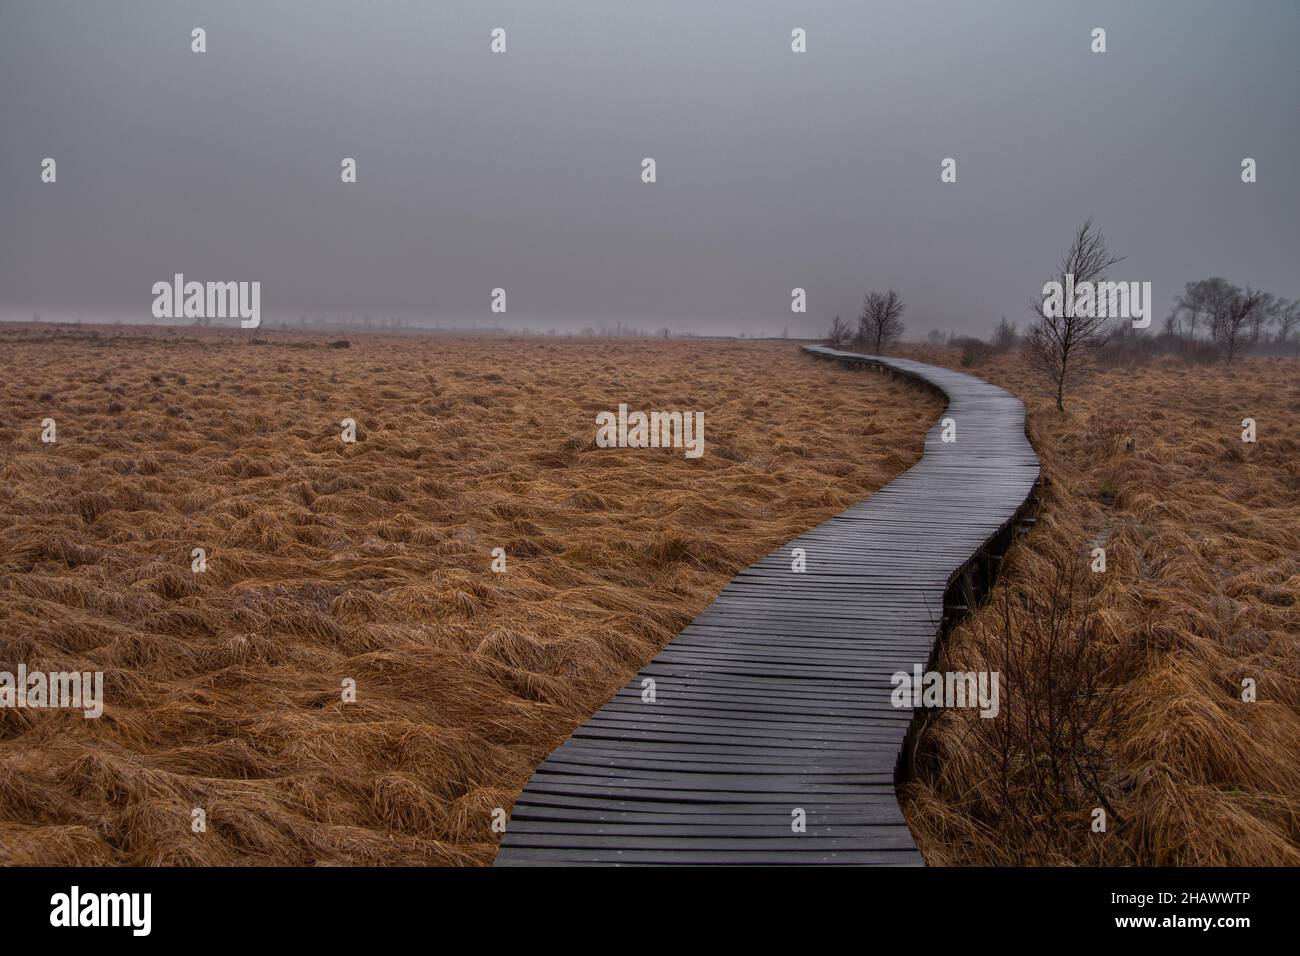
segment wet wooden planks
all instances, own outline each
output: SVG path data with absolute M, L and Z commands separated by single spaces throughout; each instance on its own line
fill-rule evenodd
M 916 865 L 923 863 L 899 809 L 894 787 L 896 768 L 913 713 L 891 705 L 892 673 L 929 662 L 942 617 L 945 592 L 965 566 L 1021 513 L 1039 476 L 1039 463 L 1024 434 L 1024 407 L 1012 394 L 972 376 L 914 361 L 807 347 L 812 356 L 906 375 L 947 395 L 949 406 L 927 436 L 922 460 L 871 496 L 740 572 L 692 623 L 537 768 L 517 800 L 495 862 L 500 865 L 769 865 L 802 864 Z M 792 572 L 795 549 L 804 550 L 806 571 Z M 941 439 L 949 419 L 955 427 L 955 442 Z M 807 823 L 801 833 L 791 825 L 800 815 Z M 653 681 L 654 702 L 642 699 Z

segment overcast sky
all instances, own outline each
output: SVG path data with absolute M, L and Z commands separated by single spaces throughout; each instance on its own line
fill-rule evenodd
M 704 332 L 816 334 L 836 312 L 855 317 L 867 288 L 893 286 L 908 300 L 909 337 L 937 328 L 986 333 L 1002 314 L 1021 322 L 1078 223 L 1092 215 L 1123 262 L 1110 277 L 1152 281 L 1159 321 L 1184 281 L 1217 274 L 1289 297 L 1300 296 L 1300 2 L 1115 2 L 673 2 L 285 0 L 0 0 L 0 317 L 150 319 L 151 285 L 178 272 L 198 281 L 261 280 L 263 320 L 307 314 L 395 314 L 414 320 L 570 328 L 617 322 Z M 490 291 L 507 289 L 508 316 L 490 315 Z M 808 314 L 790 313 L 792 287 L 807 288 Z M 342 157 L 356 157 L 359 182 L 340 182 Z M 489 52 L 491 28 L 507 30 L 508 52 Z M 957 183 L 940 183 L 942 158 L 957 158 Z M 1258 183 L 1241 183 L 1241 159 L 1258 160 Z M 1093 27 L 1107 29 L 1107 53 L 1089 52 Z M 658 183 L 641 183 L 642 157 L 656 159 Z M 207 53 L 190 52 L 192 28 L 207 29 Z M 808 53 L 791 53 L 790 31 L 806 29 Z M 41 183 L 41 160 L 57 159 L 57 183 Z

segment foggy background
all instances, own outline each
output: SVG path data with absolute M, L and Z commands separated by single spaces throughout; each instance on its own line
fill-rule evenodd
M 0 318 L 149 321 L 154 281 L 262 281 L 262 323 L 325 316 L 400 316 L 413 323 L 574 329 L 622 324 L 708 333 L 819 335 L 835 313 L 855 319 L 867 288 L 894 286 L 907 300 L 908 339 L 938 328 L 986 335 L 1001 315 L 1021 323 L 1079 223 L 1091 214 L 1122 262 L 1110 277 L 1153 282 L 1156 329 L 1184 282 L 1213 274 L 1294 298 L 1300 247 L 1300 4 L 1293 2 L 942 3 L 572 2 L 237 2 L 0 0 Z M 808 314 L 790 313 L 792 287 L 808 289 Z M 509 314 L 490 314 L 490 291 L 506 288 Z M 342 157 L 358 159 L 358 184 L 340 182 Z M 958 183 L 940 183 L 940 160 L 957 158 Z M 493 27 L 507 29 L 508 53 L 488 52 Z M 1107 29 L 1108 53 L 1090 53 L 1091 28 Z M 808 30 L 808 53 L 790 52 L 792 28 Z M 658 183 L 640 183 L 644 156 L 658 161 Z M 1259 182 L 1241 183 L 1240 161 L 1256 158 Z M 40 182 L 43 157 L 57 159 L 57 184 Z M 206 28 L 208 52 L 191 53 L 191 29 Z

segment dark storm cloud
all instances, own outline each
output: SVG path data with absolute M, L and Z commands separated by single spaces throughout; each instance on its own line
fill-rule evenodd
M 815 333 L 835 311 L 854 316 L 867 287 L 892 285 L 907 297 L 912 335 L 936 326 L 985 332 L 1001 313 L 1019 322 L 1078 222 L 1093 215 L 1124 262 L 1114 277 L 1154 282 L 1158 322 L 1182 282 L 1213 273 L 1295 297 L 1300 213 L 1300 67 L 1294 53 L 1300 10 L 1294 3 L 924 3 L 408 2 L 0 2 L 0 312 L 15 318 L 34 312 L 148 320 L 152 284 L 179 272 L 198 280 L 260 280 L 267 317 L 363 312 L 488 325 L 490 289 L 507 288 L 510 325 L 573 328 L 605 321 L 684 330 Z M 790 289 L 808 288 L 809 315 L 790 315 Z M 509 52 L 489 54 L 489 30 L 508 30 Z M 1259 161 L 1259 183 L 1240 183 L 1241 157 Z M 360 182 L 342 185 L 339 161 L 356 157 Z M 958 183 L 940 184 L 939 161 L 958 159 Z M 809 53 L 790 53 L 791 28 L 808 30 Z M 1107 28 L 1109 52 L 1089 52 L 1089 31 Z M 190 29 L 207 29 L 208 53 L 190 53 Z M 642 157 L 658 160 L 658 183 L 640 183 Z M 40 160 L 57 159 L 58 183 L 40 183 Z

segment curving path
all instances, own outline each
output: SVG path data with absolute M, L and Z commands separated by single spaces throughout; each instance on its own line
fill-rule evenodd
M 695 620 L 538 767 L 517 800 L 495 863 L 503 865 L 646 864 L 922 864 L 895 797 L 895 781 L 914 712 L 891 706 L 891 674 L 929 664 L 939 632 L 978 597 L 1031 501 L 1039 474 L 1039 462 L 1025 436 L 1023 404 L 1010 393 L 972 376 L 922 363 L 808 346 L 811 356 L 907 375 L 947 395 L 949 407 L 927 436 L 923 459 L 883 488 L 739 573 Z M 806 573 L 791 572 L 794 548 L 806 551 Z M 943 420 L 956 422 L 956 442 L 941 442 Z M 654 680 L 655 702 L 642 701 L 645 679 Z M 806 831 L 793 832 L 799 809 L 806 816 Z

